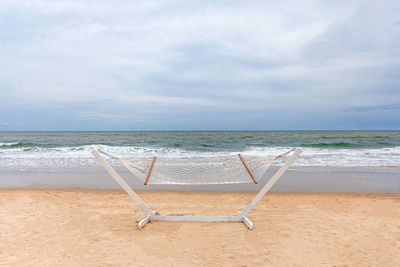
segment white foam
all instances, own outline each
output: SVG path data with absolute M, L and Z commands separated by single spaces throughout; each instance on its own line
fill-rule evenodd
M 368 149 L 338 149 L 316 148 L 301 148 L 303 152 L 299 158 L 295 161 L 294 166 L 321 166 L 356 167 L 371 167 L 369 166 L 377 167 L 400 166 L 400 147 L 396 147 L 392 148 Z M 289 148 L 254 148 L 247 152 L 256 155 L 266 155 L 278 153 L 279 154 Z
M 167 148 L 123 146 L 116 147 L 103 145 L 84 145 L 86 146 L 68 147 L 42 148 L 38 147 L 21 147 L 9 148 L 0 150 L 0 169 L 53 168 L 88 166 L 97 166 L 97 163 L 89 151 L 96 150 L 101 150 L 119 157 L 135 157 L 152 156 L 156 155 L 162 157 L 202 157 L 232 155 L 239 153 L 252 155 L 269 156 L 281 154 L 293 148 L 290 147 L 251 147 L 244 151 L 218 152 L 209 152 L 191 151 L 178 148 Z M 317 148 L 302 148 L 303 152 L 293 165 L 295 166 L 327 166 L 350 167 L 384 167 L 393 166 L 400 167 L 400 147 L 392 148 L 370 149 L 339 149 Z

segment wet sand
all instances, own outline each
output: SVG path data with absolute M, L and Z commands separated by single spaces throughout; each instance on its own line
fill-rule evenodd
M 137 229 L 137 222 L 145 216 L 127 194 L 118 190 L 63 189 L 0 189 L 0 265 L 25 266 L 127 265 L 132 266 L 340 266 L 400 266 L 400 195 L 375 193 L 307 193 L 273 192 L 266 195 L 248 217 L 254 222 L 254 230 L 250 231 L 241 223 L 209 223 L 151 222 L 142 230 Z M 233 215 L 250 201 L 256 192 L 180 191 L 140 191 L 140 195 L 152 208 L 164 214 L 207 215 Z
M 364 192 L 387 193 L 400 193 L 400 167 L 373 168 L 313 167 L 294 167 L 289 169 L 279 180 L 271 190 L 276 191 L 328 192 Z M 82 167 L 74 169 L 69 168 L 50 170 L 12 170 L 8 171 L 0 170 L 0 188 L 19 188 L 23 187 L 46 188 L 84 188 L 107 189 L 120 189 L 120 187 L 108 173 L 101 167 Z M 260 189 L 276 171 L 277 167 L 271 168 L 262 180 L 256 185 L 252 183 L 248 184 L 226 185 L 185 186 L 171 185 L 154 185 L 150 183 L 146 186 L 123 167 L 117 167 L 116 169 L 127 182 L 136 189 L 163 190 L 196 190 L 219 191 L 227 190 L 230 191 L 259 191 Z

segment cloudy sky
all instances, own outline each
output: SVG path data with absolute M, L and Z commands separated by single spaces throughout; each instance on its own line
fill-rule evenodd
M 400 1 L 177 1 L 138 1 L 80 0 L 50 1 L 0 0 L 0 130 L 193 130 L 356 129 L 400 129 Z

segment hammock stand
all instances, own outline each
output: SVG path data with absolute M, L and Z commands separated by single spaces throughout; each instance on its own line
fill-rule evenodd
M 105 169 L 130 196 L 146 214 L 145 218 L 141 220 L 138 224 L 139 229 L 143 228 L 147 223 L 152 221 L 187 222 L 243 222 L 251 231 L 253 228 L 253 224 L 247 217 L 247 215 L 287 170 L 300 154 L 301 150 L 299 148 L 262 188 L 246 207 L 236 215 L 232 216 L 188 216 L 166 215 L 158 215 L 158 212 L 151 210 L 149 207 L 133 190 L 120 176 L 104 159 L 97 151 L 93 150 L 92 153 L 93 155 Z M 254 181 L 256 183 L 249 169 L 239 154 L 241 160 Z M 152 168 L 157 157 L 154 157 L 152 163 Z M 150 178 L 151 169 L 150 169 L 146 182 L 147 183 L 149 176 Z M 275 159 L 281 157 L 281 154 L 273 158 Z

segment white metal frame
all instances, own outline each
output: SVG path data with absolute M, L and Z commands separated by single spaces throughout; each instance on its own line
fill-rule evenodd
M 158 215 L 157 211 L 152 211 L 147 205 L 132 189 L 120 176 L 100 155 L 97 151 L 91 151 L 94 156 L 105 169 L 141 208 L 147 216 L 138 223 L 138 228 L 141 229 L 149 222 L 153 221 L 198 222 L 243 222 L 251 231 L 253 228 L 253 224 L 247 217 L 248 214 L 284 173 L 296 159 L 300 155 L 301 151 L 299 148 L 289 159 L 274 175 L 263 187 L 252 200 L 243 210 L 238 212 L 238 215 L 232 216 L 170 216 Z

